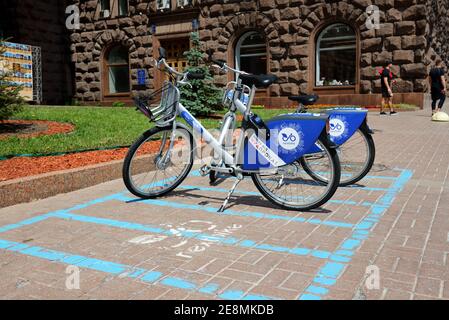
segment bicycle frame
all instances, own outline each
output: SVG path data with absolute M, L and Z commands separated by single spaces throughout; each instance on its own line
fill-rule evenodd
M 237 148 L 237 153 L 234 158 L 223 146 L 223 143 L 227 135 L 236 118 L 235 114 L 237 110 L 242 113 L 246 117 L 249 113 L 251 104 L 256 90 L 253 86 L 251 90 L 248 107 L 239 99 L 237 94 L 234 94 L 231 110 L 225 115 L 225 120 L 222 126 L 220 135 L 218 141 L 181 103 L 178 103 L 178 113 L 192 128 L 195 133 L 200 135 L 208 145 L 212 148 L 215 153 L 226 165 L 230 165 L 230 168 L 222 168 L 214 167 L 214 170 L 226 172 L 239 171 L 245 171 L 243 170 L 239 170 L 236 158 L 239 159 L 241 147 L 245 136 L 244 130 L 241 131 L 238 139 Z M 176 120 L 174 123 L 174 129 L 176 126 Z M 244 90 L 243 85 L 241 90 Z
M 250 88 L 242 83 L 238 76 L 231 104 L 222 127 L 218 141 L 178 100 L 176 104 L 176 111 L 173 120 L 173 133 L 177 127 L 176 117 L 180 116 L 192 127 L 194 134 L 198 134 L 212 149 L 216 158 L 222 161 L 218 167 L 212 163 L 208 166 L 203 167 L 205 171 L 213 169 L 214 171 L 239 175 L 246 173 L 260 172 L 261 169 L 272 171 L 282 166 L 292 163 L 304 154 L 306 150 L 312 146 L 326 130 L 325 126 L 329 116 L 317 114 L 307 114 L 303 115 L 293 114 L 276 117 L 269 120 L 267 124 L 255 125 L 252 118 L 251 107 L 257 89 L 254 85 Z M 235 155 L 231 155 L 223 144 L 224 140 L 228 134 L 231 126 L 235 123 L 235 115 L 236 111 L 242 112 L 245 122 L 239 136 Z M 176 97 L 180 96 L 178 85 L 188 85 L 189 73 L 180 73 L 168 66 L 164 58 L 158 61 L 158 69 L 162 65 L 171 75 L 174 90 L 176 90 Z M 228 67 L 224 63 L 222 67 L 239 75 L 245 73 Z M 286 135 L 291 137 L 291 133 L 295 139 L 291 141 L 281 140 Z M 247 90 L 249 96 L 245 104 L 241 99 Z M 266 136 L 261 139 L 259 134 L 265 130 Z M 251 129 L 255 129 L 253 134 L 247 134 Z M 174 146 L 171 145 L 169 151 Z
M 250 175 L 259 191 L 270 201 L 286 209 L 307 210 L 317 208 L 329 200 L 337 188 L 340 176 L 340 168 L 337 154 L 328 139 L 327 130 L 328 116 L 321 114 L 288 114 L 274 117 L 266 121 L 250 112 L 257 86 L 266 87 L 275 81 L 276 77 L 250 75 L 238 77 L 234 87 L 224 95 L 224 101 L 229 110 L 224 119 L 219 137 L 215 138 L 189 111 L 180 101 L 180 92 L 179 85 L 191 85 L 188 80 L 205 80 L 204 74 L 192 72 L 179 73 L 165 62 L 165 49 L 159 48 L 160 57 L 157 61 L 157 68 L 170 74 L 168 84 L 152 95 L 135 98 L 137 106 L 156 126 L 147 131 L 135 142 L 126 156 L 123 171 L 124 182 L 128 190 L 139 197 L 147 199 L 162 196 L 173 190 L 182 183 L 192 169 L 196 146 L 192 134 L 198 135 L 209 146 L 220 161 L 217 166 L 213 161 L 200 169 L 200 174 L 204 176 L 209 173 L 220 172 L 231 175 L 236 178 L 234 183 L 218 212 L 223 212 L 237 186 L 246 176 Z M 318 139 L 326 150 L 325 166 L 331 170 L 327 183 L 308 181 L 305 184 L 309 190 L 310 183 L 314 184 L 312 195 L 294 196 L 291 187 L 296 184 L 296 178 L 299 173 L 297 161 Z M 144 183 L 136 186 L 134 176 L 141 177 L 140 173 L 132 174 L 132 162 L 141 146 L 151 139 L 161 143 L 154 162 L 156 169 L 150 168 L 153 177 L 152 184 L 160 170 L 164 171 L 172 165 L 180 167 L 174 176 L 161 185 L 157 184 L 150 188 Z M 244 117 L 237 144 L 232 141 L 231 153 L 224 143 L 236 121 L 236 111 L 243 113 Z M 174 158 L 177 154 L 177 134 L 183 135 L 190 143 L 180 145 L 188 148 L 188 161 L 177 164 Z M 239 75 L 245 73 L 226 66 L 224 62 L 211 60 L 222 69 L 232 70 Z M 159 105 L 153 107 L 150 102 L 159 96 L 159 92 L 161 97 Z M 270 186 L 274 178 L 277 186 L 274 191 Z M 171 140 L 168 149 L 164 152 L 169 136 Z M 188 125 L 176 121 L 178 117 L 182 118 Z M 308 192 L 300 187 L 299 193 Z M 163 136 L 159 139 L 157 135 L 162 132 Z

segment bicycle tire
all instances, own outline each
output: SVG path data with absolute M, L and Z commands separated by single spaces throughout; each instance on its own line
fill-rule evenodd
M 284 209 L 290 210 L 303 211 L 309 211 L 320 207 L 330 200 L 335 193 L 339 185 L 340 177 L 340 165 L 338 156 L 336 150 L 333 148 L 328 147 L 326 143 L 323 143 L 319 138 L 320 143 L 324 149 L 330 160 L 332 174 L 332 181 L 329 183 L 326 182 L 321 184 L 329 185 L 327 189 L 321 197 L 316 200 L 309 203 L 300 205 L 286 202 L 279 199 L 271 193 L 261 181 L 259 173 L 255 173 L 251 175 L 253 181 L 257 188 L 262 194 L 266 198 L 272 203 Z
M 190 142 L 189 160 L 185 167 L 180 174 L 170 185 L 157 191 L 145 193 L 140 190 L 134 185 L 131 171 L 132 169 L 132 162 L 136 153 L 143 144 L 151 139 L 151 137 L 161 132 L 165 131 L 169 132 L 173 130 L 173 126 L 165 127 L 155 127 L 147 131 L 138 138 L 129 149 L 124 161 L 122 172 L 123 181 L 127 189 L 136 196 L 143 199 L 149 199 L 162 196 L 170 192 L 180 185 L 191 171 L 193 164 L 194 152 L 193 135 L 188 129 L 178 125 L 176 129 L 184 131 L 187 135 Z
M 341 173 L 340 186 L 347 186 L 352 185 L 363 179 L 371 170 L 373 165 L 374 165 L 376 152 L 375 148 L 375 144 L 371 134 L 365 130 L 359 128 L 357 131 L 361 134 L 365 141 L 368 153 L 366 160 L 361 170 L 357 173 L 350 176 L 349 178 L 345 179 L 344 168 L 345 168 L 344 159 L 340 158 L 341 169 L 342 167 Z M 307 173 L 314 179 L 321 182 L 325 183 L 326 181 L 319 175 L 314 172 L 313 171 L 308 164 L 305 157 L 302 157 L 300 161 L 302 166 Z M 344 145 L 340 147 L 344 147 Z

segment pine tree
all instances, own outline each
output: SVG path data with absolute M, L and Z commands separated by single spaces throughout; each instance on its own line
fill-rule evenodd
M 24 104 L 24 101 L 20 94 L 22 88 L 18 86 L 11 86 L 8 82 L 8 78 L 9 74 L 4 70 L 0 69 L 0 120 L 4 120 L 9 118 L 16 113 L 20 112 Z M 0 39 L 0 57 L 4 54 L 5 50 L 3 44 L 4 40 Z
M 200 42 L 198 32 L 191 32 L 191 49 L 184 54 L 188 62 L 188 66 L 185 71 L 197 73 L 202 73 L 206 76 L 205 80 L 194 80 L 190 81 L 192 87 L 185 85 L 181 88 L 181 103 L 193 114 L 197 116 L 206 116 L 223 108 L 221 101 L 223 93 L 221 89 L 217 88 L 213 83 L 213 78 L 210 73 L 209 68 L 205 65 L 203 53 L 200 50 L 201 43 Z

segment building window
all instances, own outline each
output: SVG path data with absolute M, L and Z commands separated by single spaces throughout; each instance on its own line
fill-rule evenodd
M 183 9 L 183 8 L 191 6 L 192 2 L 192 0 L 177 0 L 177 7 L 181 9 Z
M 100 18 L 113 18 L 119 16 L 127 16 L 129 12 L 128 0 L 101 0 L 99 1 L 100 7 Z
M 111 49 L 108 53 L 105 60 L 105 68 L 107 83 L 107 94 L 129 93 L 130 89 L 129 64 L 129 57 L 128 48 L 121 46 L 116 46 Z
M 110 17 L 111 13 L 111 11 L 110 0 L 100 0 L 100 15 L 102 18 L 106 18 Z
M 178 38 L 180 39 L 162 40 L 161 45 L 166 51 L 166 61 L 169 66 L 174 68 L 180 72 L 181 72 L 186 68 L 188 63 L 184 53 L 190 49 L 190 40 L 187 38 Z
M 191 0 L 157 0 L 156 2 L 157 10 L 160 11 L 164 12 L 165 11 L 169 11 L 173 8 L 178 9 L 182 9 L 187 8 L 192 6 L 193 1 Z
M 171 0 L 157 0 L 157 10 L 160 11 L 165 11 L 170 10 L 171 6 Z
M 119 16 L 127 16 L 128 14 L 128 0 L 118 0 L 118 12 Z
M 237 69 L 256 75 L 261 74 L 266 74 L 267 70 L 267 51 L 265 38 L 258 32 L 251 31 L 246 33 L 241 36 L 236 45 L 235 54 L 235 64 Z
M 348 25 L 341 23 L 337 23 L 326 27 L 319 35 L 317 39 L 316 50 L 316 86 L 340 86 L 355 85 L 356 79 L 356 35 L 353 29 Z

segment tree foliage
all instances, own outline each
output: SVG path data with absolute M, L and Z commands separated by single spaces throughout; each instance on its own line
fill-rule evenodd
M 213 78 L 210 73 L 209 68 L 205 65 L 204 56 L 200 49 L 200 42 L 198 32 L 191 32 L 191 41 L 192 45 L 190 50 L 184 53 L 185 56 L 188 62 L 188 66 L 185 71 L 197 73 L 202 73 L 206 76 L 205 80 L 194 80 L 190 81 L 192 87 L 185 85 L 181 88 L 181 103 L 193 114 L 199 116 L 206 116 L 214 112 L 222 109 L 222 105 L 221 101 L 223 92 L 213 84 Z

